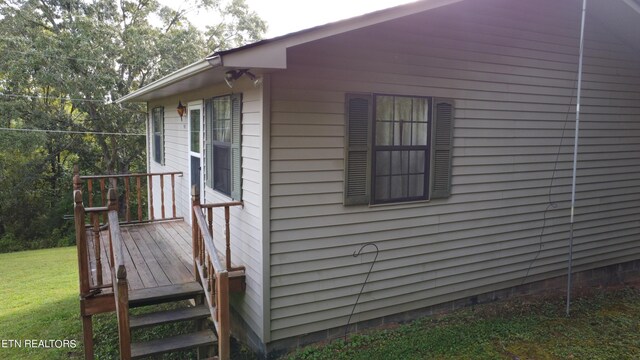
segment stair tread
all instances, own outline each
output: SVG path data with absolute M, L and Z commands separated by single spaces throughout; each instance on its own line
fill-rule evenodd
M 133 359 L 165 353 L 173 351 L 178 351 L 206 345 L 212 345 L 217 340 L 215 334 L 210 330 L 205 330 L 194 333 L 175 336 L 172 337 L 131 344 L 131 354 Z
M 199 306 L 150 313 L 131 317 L 130 320 L 130 326 L 132 329 L 136 328 L 152 326 L 172 322 L 189 320 L 205 318 L 210 316 L 210 312 L 207 306 L 201 305 L 197 305 Z
M 188 299 L 204 293 L 201 285 L 197 282 L 189 282 L 189 283 L 169 285 L 159 287 L 131 290 L 129 296 L 129 305 L 132 307 L 172 301 Z

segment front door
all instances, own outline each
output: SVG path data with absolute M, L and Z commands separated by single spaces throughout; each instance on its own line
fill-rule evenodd
M 198 185 L 201 194 L 203 190 L 202 157 L 202 102 L 195 102 L 193 103 L 189 103 L 188 110 L 188 118 L 189 134 L 188 138 L 189 142 L 189 159 L 190 185 Z M 191 192 L 191 186 L 190 186 L 189 193 Z

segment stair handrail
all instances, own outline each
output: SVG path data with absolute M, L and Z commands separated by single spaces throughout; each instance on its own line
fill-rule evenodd
M 195 184 L 192 188 L 192 232 L 194 271 L 197 281 L 201 283 L 205 291 L 205 297 L 212 312 L 212 317 L 218 336 L 218 360 L 230 360 L 230 335 L 229 272 L 233 270 L 231 266 L 229 240 L 229 206 L 243 205 L 240 201 L 220 204 L 200 204 L 199 189 Z M 212 221 L 212 211 L 213 207 L 225 207 L 226 236 L 227 242 L 226 261 L 223 262 L 213 240 Z M 209 216 L 209 223 L 205 218 L 203 209 L 207 209 Z
M 124 242 L 120 228 L 118 213 L 117 194 L 115 189 L 110 188 L 108 192 L 108 225 L 109 231 L 110 265 L 113 292 L 115 299 L 116 314 L 118 322 L 119 344 L 120 359 L 125 360 L 131 359 L 131 340 L 129 322 L 129 302 L 127 272 L 125 266 L 123 245 L 124 247 Z

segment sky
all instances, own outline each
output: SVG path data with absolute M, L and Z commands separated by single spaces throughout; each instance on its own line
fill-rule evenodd
M 270 38 L 339 20 L 415 1 L 415 0 L 293 0 L 245 0 L 249 7 L 264 19 L 269 27 L 264 38 Z
M 258 14 L 269 26 L 264 38 L 270 38 L 344 19 L 395 6 L 416 1 L 417 0 L 245 0 L 250 9 Z M 210 16 L 205 13 L 194 14 L 190 13 L 190 21 L 203 30 L 206 24 L 212 21 Z M 159 0 L 163 4 L 171 7 L 182 6 L 184 2 L 172 0 Z

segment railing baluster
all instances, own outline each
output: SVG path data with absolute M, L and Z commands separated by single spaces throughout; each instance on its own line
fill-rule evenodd
M 210 233 L 213 239 L 213 209 L 211 208 L 207 208 L 207 214 L 208 228 Z
M 125 188 L 125 216 L 126 222 L 130 222 L 131 221 L 130 216 L 130 176 L 129 178 L 128 176 L 124 178 Z
M 91 221 L 93 226 L 94 246 L 94 251 L 96 262 L 96 275 L 97 285 L 100 286 L 103 284 L 102 266 L 101 259 L 101 247 L 100 232 L 99 215 L 95 213 L 91 213 Z
M 171 176 L 172 197 L 172 212 L 173 218 L 176 218 L 177 216 L 176 208 L 175 191 L 175 174 L 172 173 Z
M 164 219 L 166 218 L 165 213 L 165 204 L 164 185 L 164 175 L 162 174 L 160 174 L 160 180 L 161 200 L 161 211 L 162 219 Z
M 105 187 L 105 178 L 101 178 L 99 181 L 101 196 L 101 206 L 105 207 L 106 206 L 107 206 L 106 196 Z M 103 223 L 107 223 L 106 213 L 105 215 L 103 212 Z
M 227 271 L 231 271 L 231 259 L 230 238 L 230 228 L 229 226 L 230 224 L 229 220 L 230 216 L 230 210 L 228 205 L 224 207 L 225 221 L 225 229 L 226 251 L 226 265 Z
M 137 200 L 138 204 L 137 208 L 138 212 L 138 221 L 142 221 L 142 206 L 141 187 L 141 176 L 137 176 L 136 178 L 137 194 Z
M 204 264 L 204 259 L 205 249 L 204 242 L 204 238 L 202 234 L 200 234 L 200 244 L 199 246 L 200 250 L 200 254 L 199 258 L 200 264 Z
M 212 283 L 213 267 L 211 261 L 210 254 L 207 254 L 207 281 L 208 279 L 207 287 L 207 291 L 209 291 L 210 292 L 212 288 Z
M 92 179 L 88 179 L 87 183 L 88 193 L 89 193 L 88 196 L 89 207 L 93 207 L 93 196 L 94 198 L 93 189 L 93 184 Z
M 149 219 L 153 221 L 155 219 L 154 215 L 153 188 L 153 180 L 152 175 L 148 175 L 148 188 L 149 194 L 148 192 L 149 202 L 149 207 L 150 214 Z

